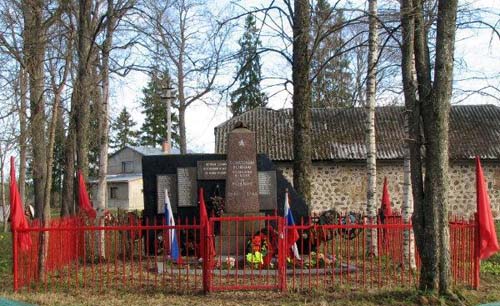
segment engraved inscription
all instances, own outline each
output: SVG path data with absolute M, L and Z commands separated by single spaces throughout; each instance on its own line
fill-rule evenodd
M 239 161 L 231 161 L 229 164 L 231 168 L 233 176 L 233 180 L 231 180 L 230 185 L 238 188 L 242 188 L 252 186 L 253 182 L 253 176 L 255 172 L 256 162 L 252 160 L 248 160 L 246 161 L 243 160 Z
M 226 179 L 227 171 L 227 162 L 224 160 L 217 160 L 213 161 L 197 161 L 198 180 L 222 180 Z
M 164 211 L 165 189 L 167 189 L 169 193 L 169 197 L 172 207 L 173 213 L 177 212 L 177 180 L 175 174 L 171 174 L 167 175 L 157 175 L 157 213 L 162 215 Z
M 196 181 L 196 168 L 177 168 L 177 175 L 178 207 L 185 207 L 196 206 L 196 190 L 197 186 Z
M 228 139 L 227 166 L 226 191 L 226 212 L 231 213 L 242 213 L 259 212 L 258 184 L 256 156 L 255 134 L 249 130 L 244 128 L 237 128 L 230 133 Z
M 277 207 L 277 193 L 276 172 L 274 171 L 262 171 L 258 173 L 259 196 L 260 208 L 262 210 L 275 210 Z
M 259 191 L 259 195 L 262 195 L 267 196 L 271 195 L 271 176 L 269 172 L 258 172 Z

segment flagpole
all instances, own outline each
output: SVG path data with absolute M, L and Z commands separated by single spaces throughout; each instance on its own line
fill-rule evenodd
M 17 233 L 17 229 L 14 227 L 12 227 L 12 242 L 13 266 L 13 282 L 14 292 L 18 292 L 18 252 Z

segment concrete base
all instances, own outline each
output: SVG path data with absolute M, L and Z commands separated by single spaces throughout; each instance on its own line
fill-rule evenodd
M 217 255 L 222 256 L 238 256 L 245 255 L 245 249 L 247 241 L 258 231 L 266 227 L 266 221 L 255 220 L 253 221 L 225 221 L 221 222 L 219 235 L 215 237 L 215 246 Z M 260 213 L 231 214 L 227 213 L 222 216 L 225 217 L 259 216 L 263 216 L 266 214 Z

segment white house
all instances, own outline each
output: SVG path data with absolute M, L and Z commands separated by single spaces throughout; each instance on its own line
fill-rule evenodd
M 126 146 L 110 156 L 108 162 L 107 191 L 106 208 L 118 208 L 128 210 L 144 210 L 142 170 L 142 156 L 161 155 L 165 154 L 161 149 L 150 147 L 140 147 Z M 97 180 L 91 180 L 91 192 L 92 198 L 96 200 L 97 192 Z

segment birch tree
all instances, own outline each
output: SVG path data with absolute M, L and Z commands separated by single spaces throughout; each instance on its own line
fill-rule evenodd
M 377 0 L 369 0 L 369 39 L 368 62 L 366 93 L 366 141 L 367 163 L 367 204 L 366 211 L 368 218 L 368 224 L 373 224 L 377 223 L 376 182 L 377 175 L 376 162 L 377 155 L 376 146 L 375 119 L 376 99 L 377 61 L 378 53 L 378 36 L 377 13 Z M 377 244 L 377 229 L 370 229 L 367 235 L 367 243 L 370 255 L 378 255 Z
M 134 4 L 135 0 L 118 1 L 115 4 L 113 0 L 107 0 L 106 24 L 105 33 L 105 37 L 101 47 L 101 71 L 102 92 L 99 119 L 101 135 L 100 139 L 99 158 L 99 170 L 97 192 L 97 206 L 100 217 L 106 207 L 106 193 L 107 187 L 106 180 L 108 164 L 109 131 L 108 108 L 109 100 L 110 56 L 113 46 L 113 36 L 119 21 Z M 99 257 L 105 258 L 105 246 L 104 231 L 99 231 Z M 99 218 L 99 225 L 104 227 L 104 218 Z
M 411 165 L 410 146 L 408 142 L 409 136 L 409 116 L 408 111 L 405 111 L 404 126 L 406 139 L 403 145 L 403 188 L 402 211 L 402 216 L 404 224 L 409 224 L 414 210 L 413 207 L 413 202 L 411 188 Z M 403 266 L 408 269 L 412 270 L 416 270 L 415 251 L 415 239 L 413 230 L 405 230 L 403 234 Z

